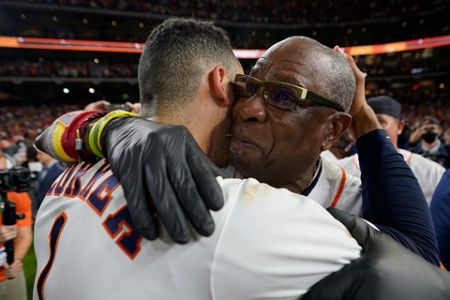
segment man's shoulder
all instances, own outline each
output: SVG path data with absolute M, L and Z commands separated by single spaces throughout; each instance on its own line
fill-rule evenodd
M 285 292 L 289 286 L 289 292 L 298 296 L 302 294 L 313 284 L 323 276 L 339 269 L 342 264 L 358 257 L 359 248 L 355 241 L 348 235 L 348 231 L 321 206 L 308 197 L 293 193 L 285 189 L 278 189 L 249 178 L 244 180 L 232 179 L 218 179 L 223 189 L 232 189 L 235 198 L 223 225 L 216 251 L 212 282 L 217 298 L 230 298 L 230 293 L 237 293 L 233 298 L 246 298 L 256 292 L 263 294 L 268 298 L 275 292 Z M 242 281 L 247 284 L 236 291 L 235 286 L 242 286 Z
M 430 159 L 425 157 L 418 153 L 413 153 L 407 150 L 403 149 L 399 149 L 399 151 L 403 156 L 405 160 L 411 168 L 416 167 L 428 170 L 432 170 L 441 174 L 445 173 L 445 168 L 443 167 L 438 163 Z
M 342 166 L 330 161 L 324 160 L 323 161 L 321 176 L 316 186 L 310 194 L 311 197 L 325 207 L 336 207 L 354 214 L 360 214 L 361 206 L 361 181 L 359 177 L 354 175 L 356 168 L 353 161 L 356 158 L 353 156 L 349 158 L 352 163 L 351 168 Z
M 242 179 L 217 177 L 218 182 L 222 189 L 226 203 L 239 203 L 237 204 L 231 204 L 232 206 L 243 207 L 246 209 L 251 208 L 250 213 L 257 213 L 257 211 L 283 211 L 286 213 L 295 214 L 299 214 L 301 211 L 290 211 L 291 209 L 310 210 L 311 212 L 326 213 L 325 209 L 315 201 L 310 198 L 297 193 L 294 193 L 285 188 L 276 188 L 264 183 L 260 183 L 257 179 L 251 178 Z
M 324 175 L 330 180 L 334 180 L 338 179 L 339 181 L 343 181 L 345 176 L 345 181 L 343 184 L 347 185 L 352 184 L 351 185 L 355 184 L 359 186 L 360 184 L 360 178 L 353 173 L 350 169 L 359 169 L 358 156 L 359 155 L 355 154 L 348 157 L 341 159 L 337 162 L 330 161 L 325 159 L 323 161 L 323 165 Z
M 343 168 L 347 171 L 347 173 L 357 177 L 361 176 L 360 175 L 360 170 L 358 154 L 354 154 L 350 156 L 348 156 L 338 160 L 336 163 L 339 166 Z
M 264 183 L 259 182 L 256 178 L 247 178 L 243 179 L 237 178 L 223 178 L 219 176 L 217 180 L 223 191 L 226 196 L 236 196 L 240 197 L 244 200 L 255 200 L 257 201 L 263 198 L 268 198 L 275 197 L 281 199 L 287 198 L 306 199 L 306 197 L 296 193 L 291 192 L 284 188 L 276 188 Z

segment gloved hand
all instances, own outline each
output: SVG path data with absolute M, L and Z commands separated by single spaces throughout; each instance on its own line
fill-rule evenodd
M 342 299 L 349 300 L 355 299 L 374 300 L 394 299 L 399 300 L 419 300 L 428 299 L 439 300 L 450 299 L 450 274 L 432 265 L 403 247 L 388 236 L 374 229 L 362 219 L 348 214 L 337 209 L 330 208 L 329 212 L 337 219 L 345 225 L 353 236 L 363 248 L 363 253 L 360 258 L 345 266 L 340 270 L 326 277 L 313 286 L 308 293 L 303 296 L 302 300 L 338 300 Z
M 114 173 L 123 187 L 129 210 L 136 228 L 147 239 L 154 240 L 159 236 L 158 218 L 170 236 L 177 243 L 187 243 L 192 237 L 189 224 L 201 235 L 208 236 L 213 233 L 215 224 L 208 210 L 218 210 L 222 208 L 224 203 L 222 191 L 215 178 L 222 173 L 206 156 L 185 127 L 166 125 L 139 118 L 121 118 L 108 124 L 102 137 L 103 149 Z

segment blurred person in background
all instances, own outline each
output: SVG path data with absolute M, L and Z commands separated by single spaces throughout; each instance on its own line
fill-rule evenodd
M 34 203 L 34 208 L 35 212 L 37 212 L 47 192 L 52 184 L 61 173 L 63 172 L 64 168 L 59 162 L 49 155 L 43 152 L 38 150 L 37 155 L 37 159 L 42 165 L 42 169 L 38 176 L 38 180 L 37 195 L 36 201 Z
M 440 139 L 443 132 L 443 128 L 440 121 L 433 117 L 426 117 L 419 128 L 418 128 L 411 134 L 410 139 L 410 144 L 413 144 L 418 141 L 417 145 L 410 148 L 410 151 L 423 155 L 425 157 L 433 160 L 444 166 L 446 168 L 450 168 L 450 151 L 449 147 L 444 144 Z
M 326 157 L 335 162 L 342 158 L 350 156 L 356 153 L 356 139 L 351 129 L 352 128 L 348 128 L 337 142 L 332 145 L 329 150 L 323 151 L 321 155 Z
M 4 299 L 25 300 L 27 296 L 25 280 L 23 269 L 22 261 L 31 246 L 32 240 L 32 202 L 27 192 L 15 193 L 17 192 L 8 192 L 7 197 L 9 201 L 15 202 L 17 213 L 23 213 L 25 217 L 22 219 L 18 219 L 16 225 L 6 226 L 3 225 L 2 214 L 0 214 L 0 249 L 4 247 L 3 243 L 14 238 L 14 262 L 10 265 L 5 261 L 0 267 L 0 299 Z M 0 170 L 7 169 L 7 157 L 0 151 Z
M 402 119 L 401 114 L 401 106 L 399 102 L 388 96 L 380 96 L 367 99 L 367 101 L 376 114 L 380 125 L 385 129 L 388 134 L 390 139 L 399 152 L 403 157 L 417 178 L 429 205 L 431 201 L 434 191 L 440 180 L 445 170 L 442 166 L 435 162 L 420 155 L 398 147 L 398 137 L 402 134 L 405 123 Z M 357 154 L 338 160 L 338 164 L 342 166 L 350 175 L 361 176 L 361 171 Z
M 433 198 L 431 202 L 430 209 L 432 215 L 432 219 L 436 232 L 441 259 L 443 264 L 447 270 L 450 270 L 450 169 L 444 173 L 440 182 L 436 188 Z

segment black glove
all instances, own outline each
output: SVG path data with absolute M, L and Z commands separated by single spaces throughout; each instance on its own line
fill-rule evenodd
M 136 229 L 146 238 L 152 240 L 159 236 L 158 218 L 174 242 L 187 243 L 192 237 L 189 224 L 201 235 L 208 236 L 213 233 L 215 224 L 208 210 L 218 210 L 222 208 L 224 203 L 222 191 L 215 178 L 222 173 L 206 156 L 185 127 L 166 125 L 139 118 L 122 118 L 112 122 L 106 127 L 102 142 L 104 151 L 114 173 L 123 187 L 129 210 Z
M 363 248 L 363 254 L 360 258 L 345 266 L 340 270 L 326 277 L 313 286 L 302 299 L 307 300 L 338 300 L 342 299 L 349 300 L 355 299 L 374 300 L 389 299 L 404 300 L 437 300 L 450 299 L 450 274 L 441 270 L 403 247 L 388 236 L 375 230 L 362 219 L 358 217 L 352 216 L 337 209 L 329 209 L 330 213 L 337 219 L 345 225 L 353 236 Z

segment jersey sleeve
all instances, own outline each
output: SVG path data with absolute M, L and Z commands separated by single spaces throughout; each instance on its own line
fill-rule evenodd
M 357 139 L 357 146 L 361 171 L 361 177 L 363 193 L 363 217 L 377 225 L 380 230 L 390 235 L 406 247 L 435 265 L 439 265 L 439 254 L 436 239 L 427 203 L 423 193 L 416 178 L 402 156 L 397 151 L 389 139 L 387 133 L 383 130 L 375 130 Z
M 303 196 L 292 193 L 285 189 L 276 189 L 252 179 L 240 180 L 226 179 L 227 183 L 223 185 L 225 196 L 232 206 L 221 230 L 215 253 L 211 274 L 211 293 L 215 299 L 250 299 L 277 299 L 296 298 L 306 292 L 309 287 L 324 277 L 337 270 L 360 255 L 360 247 L 344 227 L 316 202 Z

